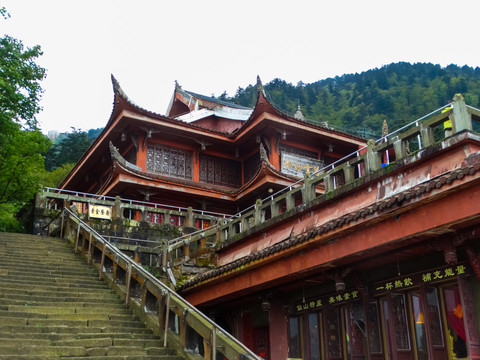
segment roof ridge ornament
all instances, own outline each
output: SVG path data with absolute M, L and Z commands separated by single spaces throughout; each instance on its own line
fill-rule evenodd
M 119 83 L 112 73 L 111 75 L 111 79 L 113 87 L 114 92 L 115 94 L 119 94 L 123 98 L 128 100 L 128 97 L 122 89 Z
M 257 91 L 258 93 L 262 93 L 265 97 L 265 93 L 263 85 L 259 75 L 257 75 Z
M 296 113 L 294 115 L 294 119 L 300 120 L 303 121 L 305 120 L 305 118 L 301 110 L 300 104 L 298 104 Z

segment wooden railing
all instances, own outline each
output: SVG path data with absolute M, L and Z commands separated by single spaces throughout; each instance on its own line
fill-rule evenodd
M 169 244 L 169 251 L 174 263 L 179 263 L 189 258 L 190 247 L 199 248 L 205 247 L 209 239 L 213 246 L 221 244 L 226 241 L 234 239 L 237 234 L 244 233 L 253 227 L 290 211 L 296 207 L 300 210 L 320 196 L 328 198 L 335 195 L 335 190 L 343 186 L 355 186 L 356 180 L 375 172 L 390 164 L 392 160 L 397 162 L 408 157 L 412 156 L 453 134 L 466 130 L 473 130 L 474 121 L 480 121 L 480 110 L 465 105 L 462 95 L 457 94 L 453 102 L 418 119 L 396 131 L 377 140 L 369 140 L 366 146 L 310 175 L 294 184 L 264 199 L 257 200 L 255 204 L 239 213 L 227 219 L 222 219 L 216 227 L 171 240 Z M 444 132 L 444 123 L 451 120 L 451 134 Z
M 246 347 L 162 282 L 137 263 L 114 246 L 84 222 L 68 208 L 64 208 L 61 212 L 48 226 L 48 235 L 57 235 L 70 241 L 76 251 L 84 254 L 88 263 L 93 263 L 98 270 L 100 279 L 104 279 L 109 282 L 116 292 L 124 296 L 126 306 L 130 306 L 143 321 L 159 335 L 163 337 L 164 345 L 171 343 L 179 345 L 181 351 L 192 349 L 204 349 L 195 355 L 204 359 L 215 360 L 218 352 L 224 358 L 231 360 L 261 359 Z M 178 331 L 171 327 L 172 319 L 178 324 Z M 192 338 L 198 338 L 198 343 L 192 344 L 186 341 Z

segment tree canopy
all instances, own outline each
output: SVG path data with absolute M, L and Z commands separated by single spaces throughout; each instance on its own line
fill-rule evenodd
M 19 224 L 15 222 L 14 214 L 23 206 L 32 199 L 40 184 L 39 180 L 44 168 L 44 162 L 42 154 L 46 152 L 50 145 L 49 140 L 39 131 L 35 116 L 41 109 L 39 103 L 43 91 L 39 82 L 45 77 L 46 71 L 35 62 L 42 53 L 40 47 L 24 48 L 22 42 L 7 35 L 0 39 L 0 231 L 6 231 L 19 230 Z

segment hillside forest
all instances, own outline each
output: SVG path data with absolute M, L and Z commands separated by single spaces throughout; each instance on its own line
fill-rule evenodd
M 394 130 L 452 101 L 454 93 L 463 93 L 466 104 L 480 108 L 480 68 L 451 65 L 444 67 L 428 63 L 419 63 L 413 64 L 401 62 L 391 64 L 361 73 L 343 75 L 308 84 L 300 82 L 295 85 L 280 79 L 276 79 L 264 85 L 265 92 L 273 103 L 288 114 L 294 115 L 299 104 L 305 118 L 312 121 L 327 122 L 331 126 L 350 131 L 367 138 L 380 137 L 383 120 L 387 120 L 390 131 Z M 245 106 L 254 107 L 257 89 L 254 84 L 244 88 L 239 87 L 235 95 L 230 97 L 224 92 L 219 98 Z

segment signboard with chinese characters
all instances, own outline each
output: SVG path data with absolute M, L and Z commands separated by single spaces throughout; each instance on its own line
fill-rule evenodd
M 431 283 L 435 283 L 448 280 L 453 279 L 458 275 L 467 275 L 467 267 L 463 264 L 459 264 L 428 270 L 418 273 L 411 274 L 375 283 L 374 286 L 374 295 L 381 295 L 391 291 L 399 291 L 419 286 L 422 283 L 426 284 Z
M 320 309 L 326 306 L 339 305 L 351 301 L 360 300 L 359 290 L 350 290 L 352 291 L 343 292 L 324 296 L 320 297 L 304 302 L 295 304 L 295 311 L 299 312 L 300 311 L 312 309 Z
M 89 218 L 96 218 L 110 220 L 112 219 L 112 207 L 110 206 L 106 206 L 93 204 L 89 204 Z
M 285 174 L 301 178 L 305 177 L 307 173 L 310 174 L 314 173 L 322 168 L 323 168 L 323 161 L 318 160 L 297 155 L 289 154 L 282 152 L 281 157 L 282 160 L 281 165 L 281 172 Z

